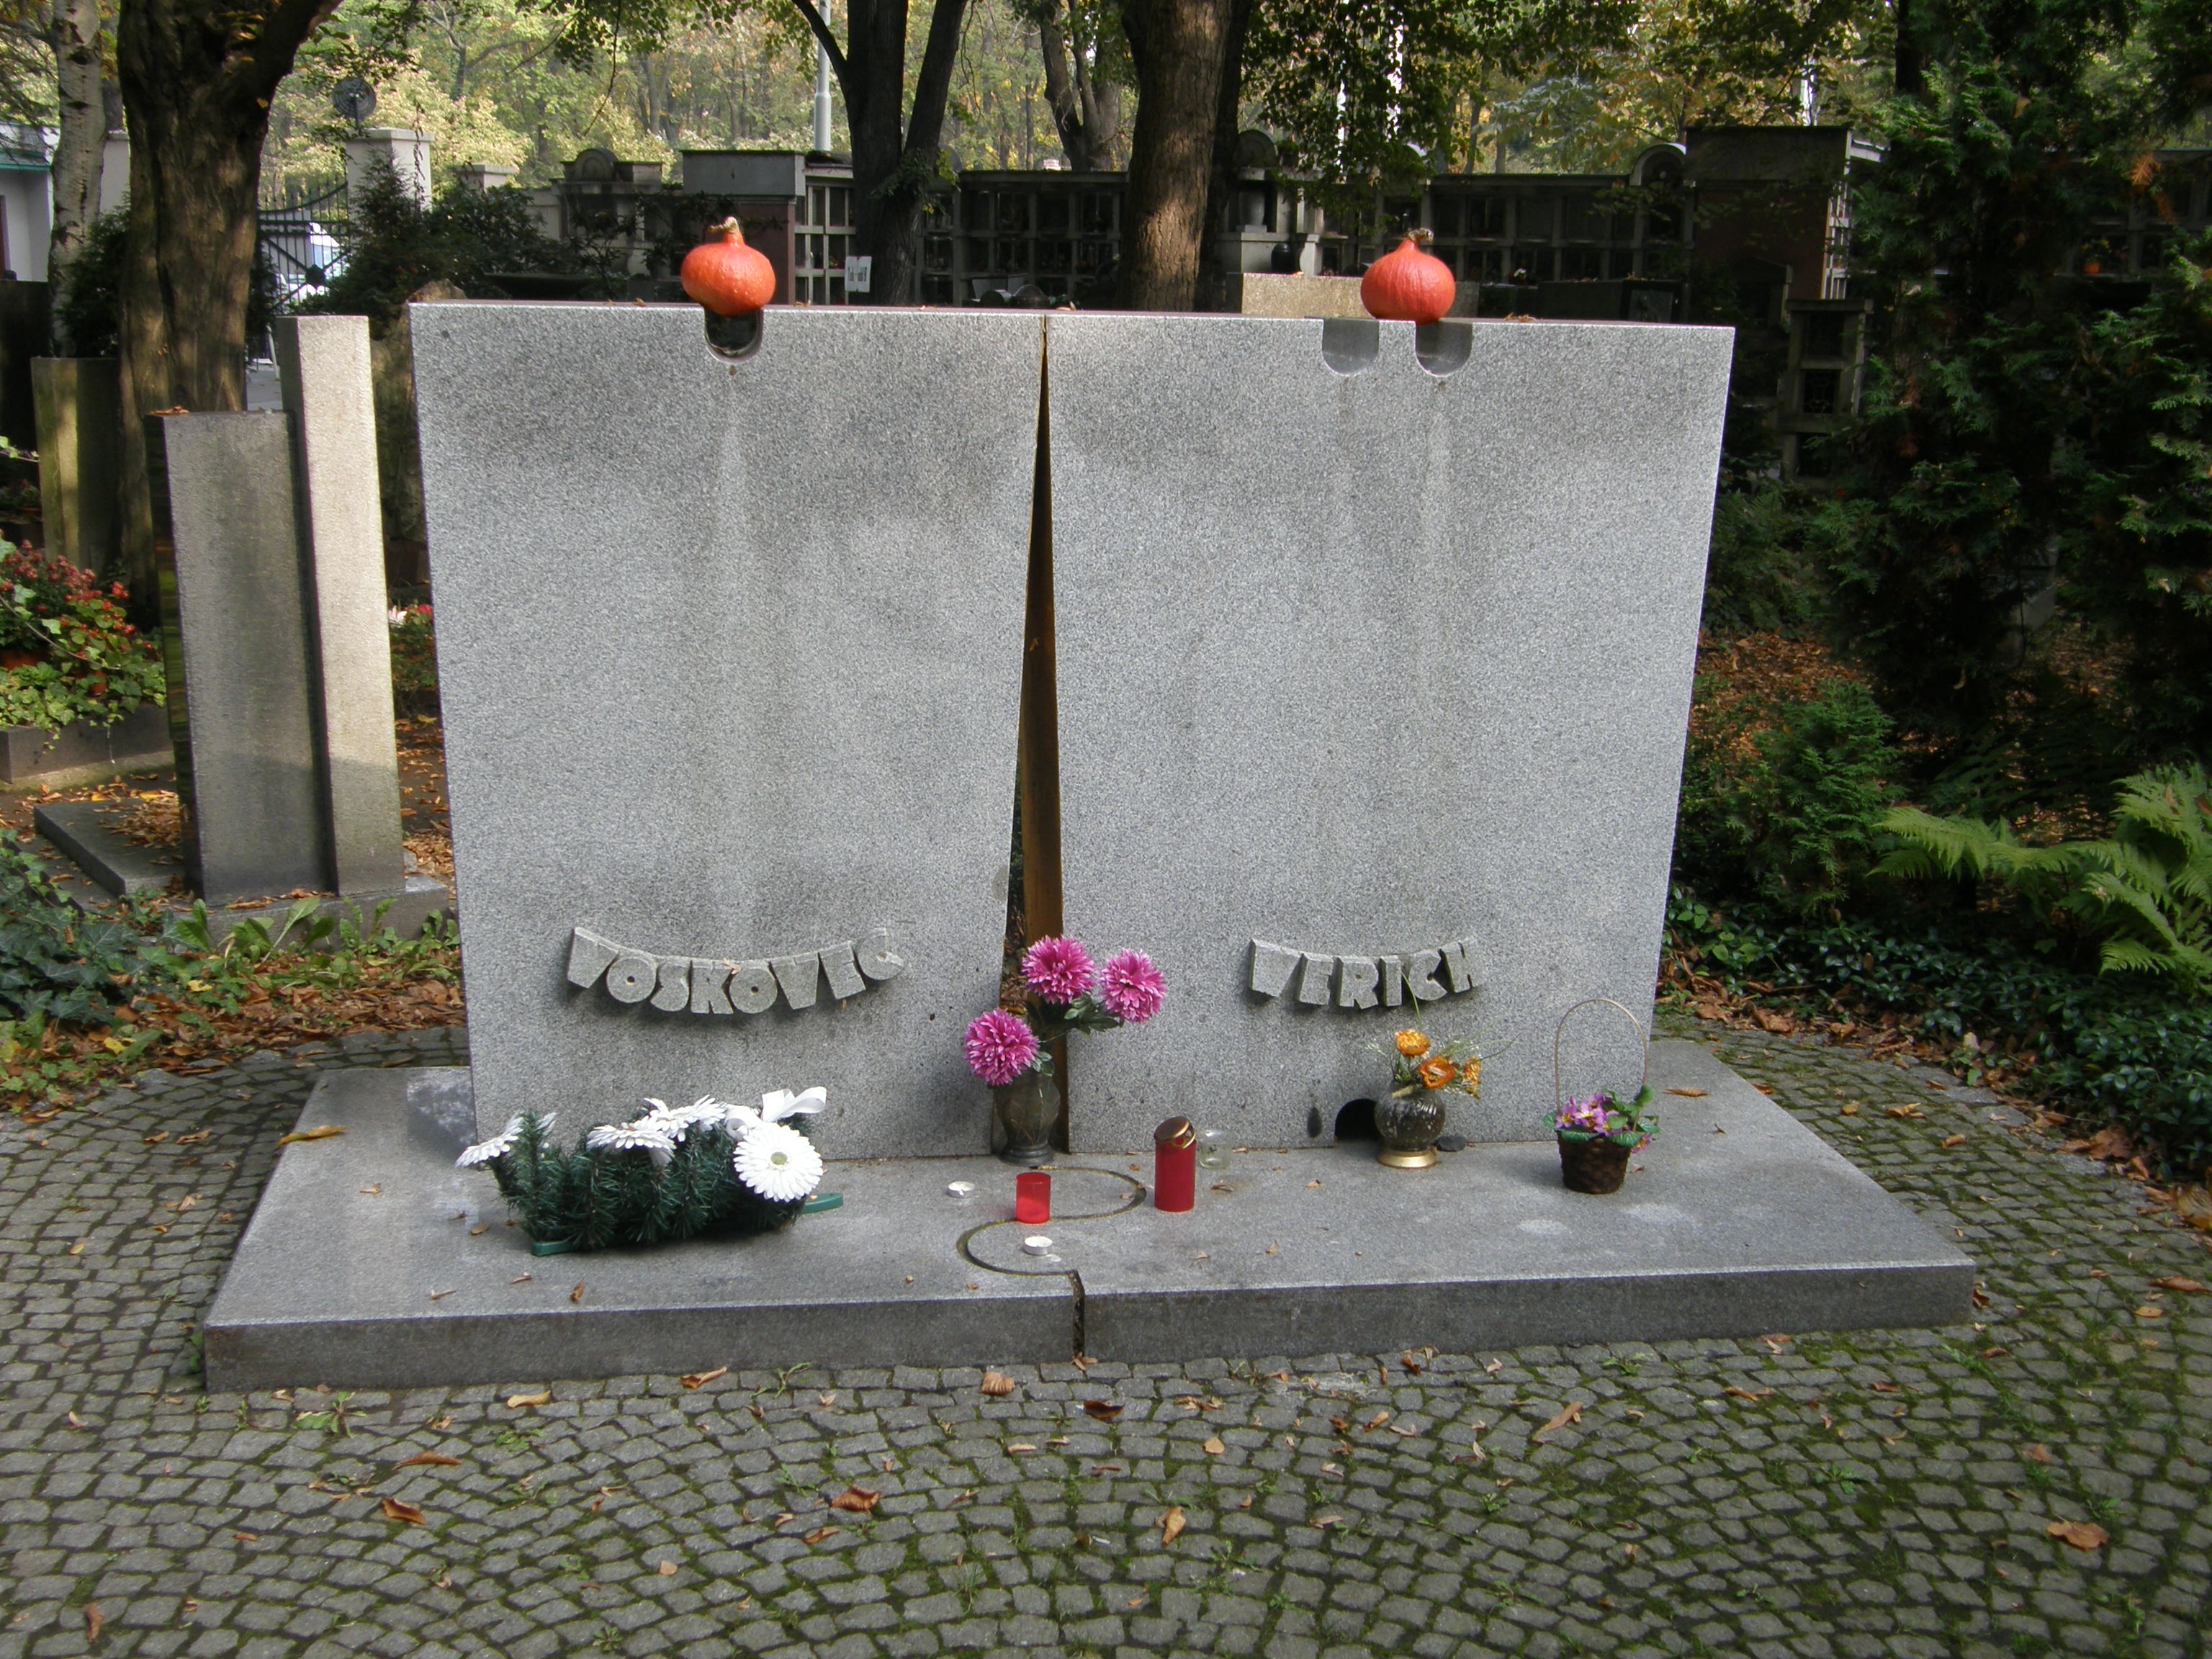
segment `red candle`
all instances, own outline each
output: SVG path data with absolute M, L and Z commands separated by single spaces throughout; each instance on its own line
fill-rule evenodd
M 1018 1174 L 1015 1218 L 1024 1224 L 1037 1224 L 1050 1220 L 1051 1175 L 1042 1171 L 1029 1171 Z
M 1164 1121 L 1156 1131 L 1156 1154 L 1153 1190 L 1155 1209 L 1168 1212 L 1185 1212 L 1194 1209 L 1197 1152 L 1195 1129 L 1187 1118 L 1178 1117 Z

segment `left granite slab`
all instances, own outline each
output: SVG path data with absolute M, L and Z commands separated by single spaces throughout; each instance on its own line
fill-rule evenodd
M 297 1121 L 301 1130 L 336 1124 L 346 1133 L 285 1147 L 204 1323 L 207 1382 L 217 1392 L 316 1384 L 395 1388 L 784 1365 L 833 1354 L 849 1365 L 966 1364 L 982 1353 L 1005 1362 L 1066 1360 L 1074 1341 L 1074 1291 L 1066 1277 L 1014 1277 L 973 1266 L 958 1249 L 965 1232 L 1011 1213 L 1014 1171 L 988 1158 L 832 1164 L 823 1190 L 842 1192 L 844 1205 L 760 1237 L 535 1258 L 488 1175 L 453 1165 L 475 1121 L 467 1069 L 343 1071 L 319 1079 Z M 946 1191 L 959 1178 L 976 1189 L 964 1199 Z
M 447 757 L 479 1110 L 487 1128 L 526 1107 L 561 1110 L 566 1125 L 626 1117 L 640 1097 L 754 1099 L 770 1087 L 828 1089 L 817 1133 L 830 1157 L 926 1156 L 986 1152 L 990 1104 L 961 1054 L 966 1021 L 996 1001 L 1006 915 L 1042 326 L 1035 313 L 772 308 L 750 354 L 726 359 L 708 344 L 697 307 L 456 302 L 416 307 L 412 325 Z

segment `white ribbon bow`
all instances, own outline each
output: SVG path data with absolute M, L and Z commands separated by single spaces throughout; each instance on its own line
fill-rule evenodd
M 762 1101 L 762 1115 L 766 1121 L 775 1122 L 797 1115 L 810 1115 L 820 1112 L 826 1105 L 826 1089 L 818 1085 L 796 1095 L 787 1090 L 770 1091 L 763 1096 Z

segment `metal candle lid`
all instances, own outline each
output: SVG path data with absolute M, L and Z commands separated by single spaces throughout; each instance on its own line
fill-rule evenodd
M 1156 1144 L 1162 1149 L 1181 1149 L 1194 1146 L 1197 1136 L 1194 1127 L 1187 1117 L 1176 1116 L 1162 1122 L 1155 1131 Z

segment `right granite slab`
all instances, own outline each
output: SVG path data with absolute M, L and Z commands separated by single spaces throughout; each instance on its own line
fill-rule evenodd
M 1385 1091 L 1394 1031 L 1480 1041 L 1489 1055 L 1477 1098 L 1451 1093 L 1449 1130 L 1480 1140 L 1548 1138 L 1558 1021 L 1583 999 L 1608 997 L 1648 1023 L 1660 947 L 1730 354 L 1729 331 L 1638 325 L 1376 324 L 1201 316 L 1054 315 L 1047 329 L 1064 904 L 1068 930 L 1102 949 L 1146 949 L 1167 975 L 1169 1003 L 1149 1025 L 1074 1042 L 1067 1080 L 1071 1143 L 1079 1152 L 1136 1148 L 1176 1114 L 1251 1146 L 1306 1146 L 1334 1138 L 1344 1108 Z M 1628 1020 L 1589 1008 L 1568 1026 L 1560 1086 L 1634 1088 L 1642 1054 Z

